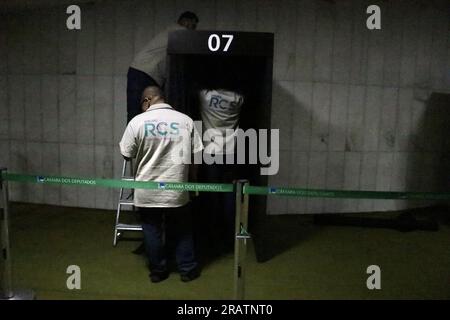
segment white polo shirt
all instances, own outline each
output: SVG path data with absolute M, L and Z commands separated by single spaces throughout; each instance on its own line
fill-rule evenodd
M 121 154 L 126 157 L 135 159 L 135 181 L 173 182 L 188 182 L 189 164 L 182 164 L 179 157 L 180 150 L 186 150 L 184 155 L 190 157 L 191 153 L 196 153 L 203 149 L 202 140 L 195 128 L 193 120 L 186 115 L 173 109 L 170 105 L 163 103 L 153 105 L 145 112 L 134 117 L 129 123 L 119 144 Z M 134 204 L 138 207 L 177 207 L 185 205 L 189 200 L 188 192 L 140 189 L 135 189 L 134 196 Z
M 234 147 L 230 148 L 226 148 L 226 144 L 234 146 L 235 136 L 235 132 L 238 127 L 241 109 L 244 99 L 242 95 L 232 91 L 220 89 L 214 90 L 200 90 L 200 108 L 201 116 L 204 128 L 205 153 L 212 154 L 225 154 L 234 153 Z
M 166 59 L 169 33 L 176 30 L 181 30 L 186 29 L 178 24 L 173 24 L 158 34 L 138 52 L 130 66 L 135 69 L 139 70 L 149 75 L 157 82 L 159 86 L 163 86 L 166 78 Z

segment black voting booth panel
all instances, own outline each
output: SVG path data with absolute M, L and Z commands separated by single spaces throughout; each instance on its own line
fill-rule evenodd
M 245 128 L 270 128 L 270 116 L 272 81 L 273 49 L 273 33 L 238 32 L 200 31 L 181 30 L 170 33 L 167 52 L 168 56 L 168 81 L 166 87 L 166 92 L 169 102 L 174 104 L 177 109 L 188 114 L 195 119 L 199 119 L 197 99 L 197 91 L 202 88 L 211 88 L 226 87 L 227 89 L 239 91 L 245 95 L 245 101 L 242 111 L 240 127 Z
M 270 129 L 270 120 L 271 108 L 274 36 L 272 33 L 179 30 L 169 34 L 167 66 L 168 78 L 165 89 L 168 101 L 172 105 L 178 110 L 187 114 L 195 120 L 200 120 L 198 94 L 200 89 L 224 88 L 242 93 L 244 97 L 239 127 L 245 130 L 249 128 L 260 129 Z M 266 215 L 266 197 L 251 197 L 250 202 L 250 231 L 254 237 L 257 256 L 261 256 L 258 241 Z M 267 176 L 260 175 L 260 165 L 239 165 L 239 178 L 248 179 L 252 185 L 267 185 Z

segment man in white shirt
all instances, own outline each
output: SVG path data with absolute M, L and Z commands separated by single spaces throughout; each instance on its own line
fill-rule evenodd
M 180 150 L 198 153 L 203 149 L 202 141 L 196 130 L 192 119 L 186 115 L 175 110 L 169 105 L 165 103 L 163 93 L 159 87 L 153 86 L 145 88 L 142 97 L 142 113 L 133 118 L 128 124 L 119 145 L 121 153 L 125 158 L 135 158 L 135 181 L 177 182 L 188 182 L 189 163 L 181 162 L 179 156 Z M 192 232 L 192 218 L 189 207 L 189 192 L 162 190 L 136 189 L 134 193 L 134 203 L 140 212 L 143 223 L 145 249 L 149 260 L 151 282 L 159 282 L 167 278 L 169 274 L 162 236 L 163 232 L 163 221 L 165 217 L 165 226 L 168 238 L 173 237 L 175 244 L 175 252 L 178 268 L 182 281 L 189 281 L 198 277 L 200 273 L 195 256 Z
M 199 91 L 200 111 L 204 133 L 204 162 L 222 159 L 222 163 L 206 163 L 202 168 L 202 174 L 204 182 L 225 183 L 231 183 L 237 178 L 235 153 L 236 143 L 236 131 L 238 128 L 242 106 L 244 102 L 244 96 L 235 90 L 231 90 L 220 88 L 215 89 L 204 89 Z M 207 218 L 214 232 L 211 237 L 217 251 L 225 253 L 233 248 L 234 238 L 235 203 L 234 194 L 230 193 L 224 194 L 211 193 L 203 196 L 207 199 L 210 214 Z M 225 163 L 231 158 L 234 160 L 234 164 Z
M 200 91 L 200 111 L 203 125 L 205 132 L 205 153 L 226 155 L 227 154 L 234 154 L 235 138 L 235 132 L 239 124 L 241 109 L 244 99 L 243 95 L 236 92 L 224 89 L 214 89 L 210 90 L 204 89 Z
M 129 68 L 127 76 L 127 123 L 135 116 L 140 113 L 140 98 L 145 87 L 152 86 L 158 86 L 163 89 L 166 78 L 166 55 L 168 40 L 168 36 L 171 31 L 186 29 L 195 30 L 199 20 L 195 13 L 187 11 L 181 14 L 176 24 L 170 26 L 157 35 L 137 53 Z

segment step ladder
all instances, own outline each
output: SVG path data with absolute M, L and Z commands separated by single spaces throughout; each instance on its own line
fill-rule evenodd
M 120 222 L 120 215 L 123 207 L 132 207 L 133 211 L 135 210 L 134 203 L 133 199 L 134 189 L 120 188 L 119 196 L 116 214 L 115 221 L 114 231 L 113 246 L 117 246 L 117 242 L 121 237 L 125 231 L 142 231 L 142 226 L 138 224 L 128 224 Z M 122 168 L 121 179 L 127 181 L 134 181 L 133 167 L 132 160 L 126 160 L 124 159 Z M 127 168 L 129 168 L 129 172 L 127 176 Z M 126 190 L 130 190 L 127 193 Z

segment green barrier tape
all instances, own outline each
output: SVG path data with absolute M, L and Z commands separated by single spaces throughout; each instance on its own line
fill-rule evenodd
M 261 187 L 245 185 L 243 191 L 244 194 L 263 195 L 274 195 L 285 196 L 304 197 L 327 198 L 367 199 L 391 199 L 402 200 L 406 199 L 421 200 L 446 200 L 450 199 L 450 192 L 439 193 L 427 192 L 389 192 L 367 191 L 322 190 L 316 189 L 308 189 L 276 187 Z
M 95 179 L 74 177 L 54 176 L 29 175 L 10 173 L 1 173 L 4 180 L 15 182 L 23 182 L 43 184 L 59 184 L 89 186 L 116 188 L 126 188 L 158 190 L 192 191 L 207 192 L 234 192 L 234 188 L 232 184 L 197 183 L 184 183 L 144 181 L 132 181 L 116 179 Z M 368 191 L 336 190 L 310 189 L 275 187 L 264 187 L 244 185 L 243 194 L 262 195 L 271 195 L 301 197 L 330 198 L 363 199 L 385 199 L 404 200 L 408 199 L 417 200 L 450 200 L 450 192 L 437 193 L 429 192 L 390 192 Z
M 44 184 L 56 184 L 75 185 L 100 187 L 119 188 L 126 188 L 160 190 L 190 191 L 209 192 L 234 192 L 234 188 L 232 184 L 196 183 L 184 183 L 144 181 L 131 181 L 116 179 L 96 179 L 73 177 L 55 176 L 29 175 L 10 173 L 3 173 L 1 177 L 5 180 L 15 182 L 22 182 Z

